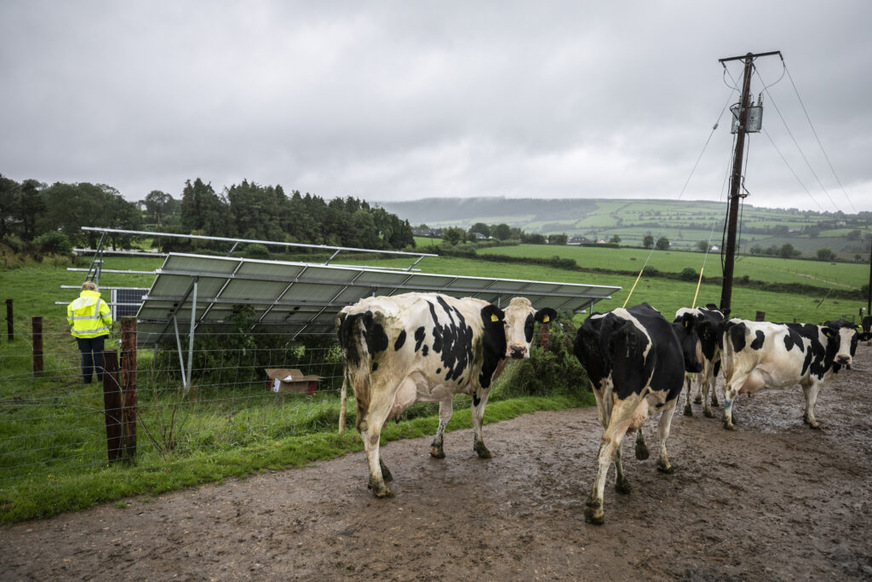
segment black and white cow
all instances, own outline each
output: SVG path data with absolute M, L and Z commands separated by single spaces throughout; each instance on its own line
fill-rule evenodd
M 459 299 L 434 293 L 409 293 L 393 296 L 364 298 L 354 305 L 342 309 L 337 318 L 337 330 L 345 364 L 345 382 L 353 387 L 357 403 L 357 428 L 363 440 L 369 468 L 369 485 L 376 497 L 391 496 L 391 489 L 385 483 L 393 478 L 380 457 L 379 440 L 383 424 L 416 402 L 439 402 L 439 425 L 429 453 L 436 458 L 444 458 L 443 434 L 452 414 L 452 397 L 460 393 L 472 395 L 472 421 L 475 451 L 481 459 L 493 456 L 482 440 L 482 420 L 492 380 L 502 371 L 507 358 L 529 358 L 534 321 L 546 322 L 556 317 L 556 312 L 549 308 L 536 311 L 528 299 L 517 297 L 511 300 L 505 311 L 487 302 L 472 298 Z
M 585 520 L 597 524 L 603 523 L 603 500 L 605 481 L 612 461 L 616 468 L 616 491 L 629 494 L 630 487 L 621 463 L 621 446 L 625 435 L 638 430 L 636 456 L 642 460 L 648 457 L 641 429 L 648 416 L 662 412 L 659 422 L 660 455 L 657 464 L 658 470 L 669 473 L 673 470 L 668 459 L 666 445 L 674 410 L 683 386 L 685 371 L 698 372 L 702 370 L 700 345 L 690 315 L 685 315 L 676 323 L 671 323 L 645 302 L 627 309 L 620 308 L 604 314 L 592 314 L 576 333 L 575 354 L 587 372 L 596 398 L 600 420 L 604 429 L 598 456 L 598 472 L 587 502 Z
M 685 381 L 686 398 L 684 409 L 684 415 L 689 416 L 693 415 L 691 404 L 693 381 L 696 378 L 699 388 L 695 402 L 703 404 L 703 412 L 706 417 L 714 417 L 711 406 L 718 406 L 718 400 L 715 388 L 717 378 L 721 365 L 721 348 L 724 325 L 726 320 L 723 312 L 714 305 L 710 304 L 704 307 L 690 308 L 680 308 L 676 313 L 675 322 L 681 322 L 688 313 L 693 319 L 693 324 L 700 341 L 703 360 L 703 369 L 701 374 L 686 373 Z
M 805 398 L 803 421 L 813 428 L 820 428 L 813 413 L 820 390 L 841 367 L 850 368 L 859 341 L 867 341 L 872 335 L 868 332 L 858 332 L 853 324 L 845 320 L 830 321 L 823 325 L 759 322 L 731 319 L 725 327 L 723 357 L 725 385 L 724 427 L 734 431 L 733 402 L 740 393 L 752 393 L 769 388 L 789 388 L 797 384 L 802 385 Z
M 861 328 L 863 332 L 868 332 L 872 331 L 872 315 L 867 315 L 862 318 L 861 323 Z M 869 345 L 869 340 L 866 340 L 866 345 Z

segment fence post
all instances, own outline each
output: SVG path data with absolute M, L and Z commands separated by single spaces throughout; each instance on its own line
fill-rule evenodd
M 121 351 L 121 365 L 123 377 L 122 390 L 123 420 L 123 431 L 125 458 L 130 459 L 134 458 L 136 454 L 137 434 L 137 361 L 136 338 L 137 331 L 136 326 L 137 321 L 135 317 L 122 317 Z
M 42 373 L 43 369 L 43 318 L 39 316 L 32 317 L 33 350 L 33 375 L 36 376 Z
M 8 341 L 12 342 L 14 340 L 13 317 L 13 299 L 8 298 L 4 301 L 6 302 L 7 322 L 7 333 Z
M 549 346 L 549 333 L 550 327 L 549 323 L 540 323 L 540 347 L 544 350 L 548 350 Z
M 103 355 L 103 361 L 104 365 L 103 380 L 104 406 L 105 410 L 108 458 L 110 463 L 120 459 L 122 446 L 122 407 L 118 379 L 118 358 L 116 350 L 104 350 Z

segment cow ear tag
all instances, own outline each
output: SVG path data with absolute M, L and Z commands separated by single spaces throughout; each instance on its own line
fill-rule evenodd
M 494 314 L 492 314 L 491 317 L 491 321 L 494 322 L 498 322 L 499 320 L 499 318 Z
M 543 318 L 542 322 L 544 323 L 548 323 L 550 321 L 550 317 L 547 315 L 546 314 Z

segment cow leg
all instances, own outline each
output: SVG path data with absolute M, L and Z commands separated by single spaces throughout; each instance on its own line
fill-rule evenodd
M 453 410 L 452 400 L 450 398 L 439 402 L 439 423 L 437 432 L 431 444 L 430 455 L 435 458 L 440 459 L 445 458 L 445 454 L 443 449 L 444 431 L 452 416 Z
M 803 418 L 803 422 L 809 425 L 813 429 L 820 429 L 820 424 L 816 421 L 814 411 L 816 405 L 816 401 L 820 390 L 820 384 L 817 382 L 812 382 L 809 386 L 803 385 L 803 389 L 805 398 L 805 408 Z
M 631 487 L 623 469 L 622 462 L 622 446 L 618 446 L 615 455 L 614 463 L 616 468 L 616 475 L 615 490 L 620 493 L 625 494 L 629 494 L 631 491 Z M 638 446 L 638 437 L 637 439 L 637 448 Z
M 719 407 L 719 402 L 716 389 L 717 378 L 715 374 L 712 374 L 710 381 L 709 388 L 711 396 L 711 403 L 710 403 L 712 407 Z
M 704 406 L 703 415 L 708 418 L 713 418 L 714 414 L 711 407 L 714 406 L 718 406 L 718 403 L 715 388 L 715 379 L 708 369 L 707 374 L 701 383 L 701 387 L 703 394 L 702 398 Z M 711 397 L 709 401 L 709 393 Z
M 735 426 L 733 420 L 732 407 L 735 399 L 739 393 L 747 378 L 747 375 L 742 375 L 737 378 L 730 378 L 729 382 L 724 387 L 724 419 L 723 424 L 725 429 L 731 430 L 735 430 Z
M 392 403 L 392 398 L 386 398 L 383 394 L 373 398 L 365 418 L 357 425 L 363 442 L 369 469 L 369 482 L 368 486 L 375 497 L 388 497 L 392 495 L 390 488 L 385 483 L 385 479 L 390 480 L 392 476 L 380 457 L 379 443 L 381 430 L 388 416 Z
M 650 457 L 650 452 L 647 445 L 645 441 L 643 432 L 641 428 L 638 429 L 635 445 L 635 455 L 638 460 L 646 460 Z
M 585 521 L 595 524 L 604 524 L 603 503 L 605 483 L 608 471 L 613 461 L 618 459 L 617 455 L 632 419 L 633 413 L 639 405 L 640 397 L 636 395 L 623 401 L 617 401 L 612 408 L 608 425 L 603 434 L 597 460 L 598 464 L 597 475 L 586 504 L 585 515 Z M 624 469 L 621 467 L 621 475 Z
M 674 470 L 668 460 L 666 443 L 669 436 L 673 414 L 677 403 L 677 399 L 666 402 L 662 410 L 662 414 L 658 424 L 658 434 L 660 442 L 660 455 L 657 464 L 657 470 L 664 473 L 670 474 Z
M 691 404 L 692 380 L 692 375 L 686 372 L 684 382 L 686 398 L 684 409 L 684 416 L 693 416 Z
M 482 433 L 483 417 L 490 390 L 480 388 L 473 394 L 472 417 L 472 422 L 474 438 L 474 449 L 478 456 L 483 459 L 488 459 L 494 457 L 485 445 L 483 441 Z

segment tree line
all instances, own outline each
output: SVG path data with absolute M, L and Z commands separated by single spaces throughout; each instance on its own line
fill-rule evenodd
M 153 190 L 140 202 L 127 202 L 115 188 L 101 184 L 60 182 L 50 185 L 31 179 L 19 183 L 0 174 L 0 239 L 14 246 L 37 245 L 45 252 L 68 252 L 74 246 L 96 246 L 99 234 L 81 230 L 82 226 L 100 227 L 124 230 L 149 230 L 176 233 L 387 250 L 404 249 L 415 245 L 409 222 L 355 197 L 336 198 L 328 202 L 320 197 L 294 190 L 288 197 L 281 186 L 262 186 L 247 180 L 225 188 L 219 195 L 211 185 L 198 178 L 186 181 L 180 200 L 163 191 Z M 135 237 L 119 234 L 110 237 L 109 244 L 115 248 L 130 248 Z M 190 247 L 193 243 L 183 239 L 174 244 L 180 251 Z

